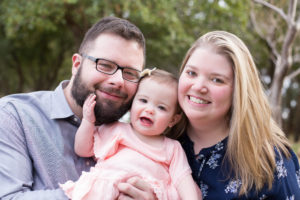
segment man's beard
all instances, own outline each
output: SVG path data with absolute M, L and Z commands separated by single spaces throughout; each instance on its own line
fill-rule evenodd
M 98 96 L 96 99 L 96 104 L 94 110 L 96 120 L 95 124 L 98 125 L 110 123 L 116 121 L 124 115 L 129 109 L 131 107 L 132 101 L 127 102 L 118 107 L 116 107 L 114 102 L 113 101 L 105 100 L 102 102 L 99 101 Z M 80 66 L 79 70 L 75 76 L 72 87 L 71 92 L 72 96 L 75 100 L 78 105 L 82 107 L 83 107 L 84 102 L 88 96 L 92 93 L 95 93 L 95 90 L 99 88 L 101 86 L 95 86 L 93 90 L 88 89 L 88 88 L 82 80 L 81 78 L 81 74 L 82 66 Z M 108 88 L 104 91 L 111 92 L 120 93 L 120 91 L 115 89 L 109 88 Z M 125 99 L 127 98 L 126 96 Z

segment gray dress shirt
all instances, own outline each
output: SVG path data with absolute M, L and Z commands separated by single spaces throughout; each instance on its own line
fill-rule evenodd
M 64 81 L 53 91 L 41 91 L 23 94 L 16 94 L 7 96 L 0 99 L 0 199 L 4 200 L 9 199 L 44 200 L 53 199 L 58 200 L 67 198 L 57 184 L 66 182 L 68 180 L 77 180 L 83 171 L 88 171 L 90 167 L 95 164 L 93 158 L 82 158 L 77 156 L 74 151 L 74 137 L 80 121 L 71 110 L 65 98 L 63 91 L 63 87 L 69 83 Z

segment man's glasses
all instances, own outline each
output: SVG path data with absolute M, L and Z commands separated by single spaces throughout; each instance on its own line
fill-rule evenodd
M 121 69 L 123 79 L 124 79 L 131 82 L 138 82 L 140 78 L 140 75 L 141 71 L 134 69 L 130 67 L 123 67 L 111 61 L 105 59 L 99 58 L 95 58 L 91 56 L 85 54 L 81 54 L 82 56 L 91 60 L 95 62 L 96 64 L 96 70 L 105 74 L 112 75 L 119 69 Z

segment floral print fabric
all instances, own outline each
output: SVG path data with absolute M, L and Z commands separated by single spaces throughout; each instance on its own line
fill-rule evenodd
M 269 199 L 276 200 L 293 200 L 300 199 L 300 175 L 299 162 L 294 152 L 290 150 L 291 156 L 289 159 L 280 156 L 277 151 L 276 164 L 276 169 L 274 173 L 274 181 L 270 190 L 267 185 L 257 192 L 252 189 L 246 195 L 238 196 L 241 184 L 241 180 L 230 179 L 229 174 L 229 164 L 223 160 L 225 154 L 227 143 L 227 138 L 211 147 L 202 149 L 199 153 L 194 154 L 193 143 L 185 133 L 180 139 L 180 141 L 187 155 L 188 160 L 192 170 L 192 174 L 194 179 L 202 191 L 203 200 L 216 200 L 220 199 L 224 200 L 235 199 L 242 199 L 240 200 L 248 199 L 265 200 Z

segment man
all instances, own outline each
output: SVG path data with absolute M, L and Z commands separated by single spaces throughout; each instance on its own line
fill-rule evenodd
M 74 137 L 82 116 L 82 106 L 85 99 L 90 93 L 95 93 L 97 97 L 97 102 L 95 110 L 97 124 L 109 123 L 118 120 L 129 108 L 133 97 L 137 89 L 137 82 L 139 78 L 139 73 L 143 68 L 145 61 L 145 42 L 143 34 L 136 26 L 126 20 L 113 17 L 108 17 L 101 20 L 92 27 L 86 34 L 79 49 L 79 53 L 75 53 L 72 58 L 72 76 L 70 81 L 64 81 L 53 91 L 41 91 L 24 94 L 17 94 L 4 97 L 0 100 L 0 191 L 0 199 L 67 199 L 58 185 L 68 180 L 77 180 L 82 171 L 87 171 L 94 163 L 93 158 L 80 158 L 74 152 Z M 135 177 L 118 186 L 121 193 L 119 199 L 149 199 L 154 198 L 151 188 L 139 178 Z

